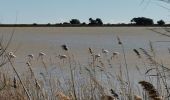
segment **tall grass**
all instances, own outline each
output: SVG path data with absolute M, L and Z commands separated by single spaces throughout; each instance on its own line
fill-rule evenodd
M 169 73 L 170 69 L 166 66 L 160 61 L 156 59 L 159 58 L 152 42 L 151 41 L 149 45 L 150 47 L 149 51 L 143 48 L 132 48 L 131 52 L 136 56 L 136 63 L 142 63 L 142 68 L 141 65 L 136 65 L 136 69 L 132 69 L 143 78 L 133 80 L 131 76 L 130 69 L 128 63 L 128 56 L 126 56 L 125 46 L 118 36 L 117 38 L 120 49 L 120 54 L 116 52 L 112 51 L 107 52 L 110 54 L 103 53 L 99 54 L 92 48 L 87 48 L 88 56 L 88 61 L 86 64 L 82 64 L 77 60 L 75 55 L 71 52 L 71 47 L 64 45 L 61 46 L 62 50 L 59 55 L 49 55 L 54 57 L 51 60 L 47 59 L 47 55 L 42 56 L 38 59 L 28 58 L 25 62 L 25 66 L 21 66 L 27 69 L 23 73 L 19 73 L 16 69 L 15 62 L 16 64 L 15 58 L 10 57 L 8 53 L 9 52 L 8 47 L 9 44 L 5 47 L 1 40 L 0 47 L 0 68 L 1 66 L 0 75 L 0 99 L 3 100 L 170 100 L 169 82 Z M 39 74 L 32 66 L 41 66 L 41 71 Z M 60 58 L 63 53 L 64 57 Z M 8 66 L 9 70 L 6 70 Z M 140 79 L 139 84 L 137 83 Z M 168 55 L 168 49 L 167 52 Z M 39 58 L 39 56 L 36 57 Z

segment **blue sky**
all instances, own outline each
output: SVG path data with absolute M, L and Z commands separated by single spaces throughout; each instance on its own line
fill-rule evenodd
M 160 19 L 162 19 L 168 22 L 169 22 L 170 18 L 170 12 L 164 8 L 160 7 L 160 5 L 167 7 L 170 7 L 170 4 L 167 4 L 159 1 L 153 0 L 146 0 L 142 3 L 141 4 L 142 0 L 0 0 L 0 22 L 3 23 L 55 23 L 59 22 L 68 21 L 73 18 L 81 19 L 79 20 L 82 22 L 87 22 L 90 17 L 94 18 L 98 18 L 98 17 L 102 19 L 104 23 L 109 23 L 107 22 L 114 23 L 123 22 L 128 23 L 133 17 L 137 17 L 142 16 L 153 18 L 155 22 Z M 16 20 L 17 17 L 17 22 Z

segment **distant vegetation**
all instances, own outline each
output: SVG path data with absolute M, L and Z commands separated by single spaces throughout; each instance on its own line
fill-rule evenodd
M 88 23 L 84 22 L 82 22 L 78 19 L 74 18 L 68 21 L 69 22 L 65 21 L 61 23 L 51 24 L 52 23 L 42 24 L 35 23 L 31 24 L 16 24 L 18 25 L 14 24 L 0 24 L 1 28 L 3 26 L 20 26 L 20 27 L 24 26 L 22 27 L 27 26 L 62 26 L 60 27 L 65 26 L 170 26 L 170 24 L 166 24 L 164 20 L 161 19 L 159 20 L 155 23 L 154 23 L 153 19 L 145 17 L 135 17 L 131 19 L 130 22 L 131 23 L 119 23 L 115 24 L 111 23 L 104 24 L 101 18 L 90 18 L 88 19 Z
M 159 20 L 158 22 L 157 20 L 157 24 L 163 26 L 161 25 L 165 25 L 165 22 L 163 20 Z
M 152 19 L 143 17 L 137 17 L 139 18 L 134 18 L 130 21 L 133 22 L 137 25 L 153 25 L 154 23 Z
M 79 20 L 77 19 L 71 19 L 70 22 L 70 24 L 81 24 Z
M 103 25 L 103 23 L 101 19 L 100 18 L 96 18 L 95 20 L 91 18 L 89 18 L 89 25 Z

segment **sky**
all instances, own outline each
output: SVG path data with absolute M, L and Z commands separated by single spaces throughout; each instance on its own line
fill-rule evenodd
M 170 11 L 163 7 L 165 7 L 170 8 L 170 4 L 167 4 L 163 2 L 155 0 L 102 0 L 0 0 L 0 23 L 13 24 L 20 24 L 18 23 L 25 24 L 23 23 L 28 24 L 37 23 L 41 24 L 52 23 L 58 23 L 66 21 L 68 22 L 71 19 L 78 19 L 82 22 L 88 22 L 89 17 L 90 18 L 100 18 L 102 19 L 104 23 L 129 23 L 132 18 L 136 17 L 140 17 L 142 16 L 152 18 L 155 22 L 158 20 L 162 19 L 168 23 L 170 22 Z

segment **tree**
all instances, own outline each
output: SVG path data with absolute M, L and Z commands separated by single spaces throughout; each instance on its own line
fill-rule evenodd
M 37 23 L 33 23 L 33 25 L 37 25 Z
M 157 24 L 161 26 L 166 24 L 165 23 L 163 20 L 162 20 L 157 21 Z
M 96 20 L 95 20 L 91 18 L 89 18 L 89 25 L 103 25 L 103 23 L 101 19 L 100 18 L 96 18 Z
M 139 18 L 134 18 L 130 21 L 133 22 L 137 25 L 153 25 L 154 23 L 152 19 L 144 17 L 137 17 Z
M 80 24 L 80 21 L 77 19 L 71 19 L 70 22 L 70 24 Z
M 89 25 L 95 25 L 96 24 L 96 20 L 95 20 L 91 18 L 89 18 Z
M 99 17 L 98 19 L 97 17 L 96 22 L 98 25 L 103 25 L 103 23 L 101 19 Z

